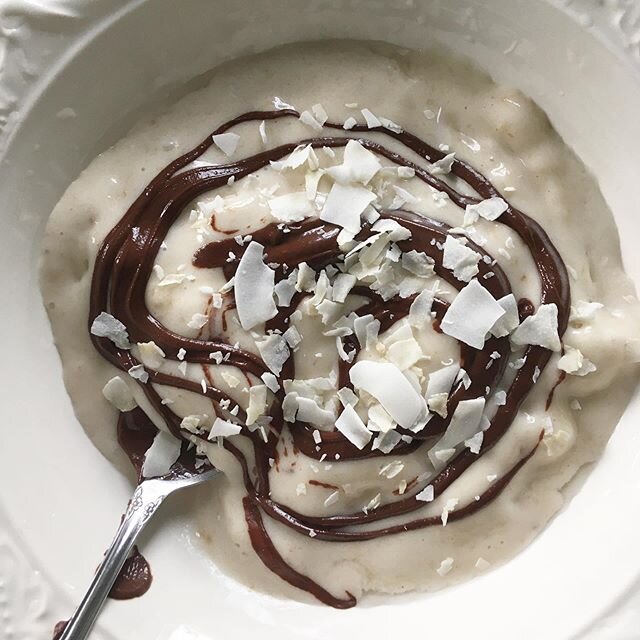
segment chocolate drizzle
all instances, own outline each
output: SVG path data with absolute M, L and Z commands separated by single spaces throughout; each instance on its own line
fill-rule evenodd
M 69 620 L 61 620 L 55 624 L 53 631 L 53 635 L 52 640 L 59 640 L 68 624 Z
M 154 341 L 173 361 L 182 348 L 189 363 L 211 364 L 209 353 L 219 351 L 252 382 L 268 371 L 261 358 L 228 343 L 223 336 L 204 334 L 197 338 L 183 337 L 163 326 L 146 308 L 145 291 L 160 244 L 187 204 L 200 195 L 225 186 L 232 176 L 236 182 L 292 152 L 297 146 L 342 147 L 351 139 L 357 139 L 364 147 L 398 165 L 414 168 L 416 177 L 447 195 L 460 209 L 500 194 L 482 174 L 461 160 L 453 161 L 451 173 L 472 188 L 476 195 L 464 195 L 423 168 L 363 134 L 373 132 L 390 137 L 410 151 L 435 163 L 445 155 L 410 133 L 358 125 L 339 137 L 318 137 L 279 146 L 247 158 L 222 165 L 185 169 L 212 145 L 212 136 L 167 166 L 148 185 L 102 243 L 96 260 L 91 291 L 89 325 L 100 312 L 108 311 L 126 325 L 132 342 Z M 368 446 L 360 452 L 337 431 L 321 433 L 321 443 L 314 442 L 312 426 L 297 422 L 286 427 L 282 415 L 283 391 L 275 393 L 266 443 L 258 432 L 242 431 L 252 444 L 253 454 L 250 459 L 229 440 L 223 445 L 240 463 L 247 492 L 243 506 L 252 545 L 266 566 L 292 585 L 339 609 L 356 605 L 351 593 L 338 598 L 288 565 L 274 545 L 263 523 L 265 515 L 307 536 L 327 541 L 361 541 L 440 524 L 440 517 L 420 517 L 385 527 L 384 520 L 418 511 L 426 506 L 414 497 L 424 486 L 412 481 L 408 494 L 370 511 L 315 517 L 303 515 L 269 498 L 269 459 L 277 459 L 277 446 L 287 428 L 297 451 L 318 459 L 324 456 L 341 461 L 384 455 Z M 459 401 L 492 394 L 504 376 L 509 353 L 508 338 L 489 338 L 481 351 L 461 344 L 461 363 L 471 378 L 471 385 L 455 384 L 448 399 L 448 419 L 435 416 L 420 433 L 404 432 L 407 437 L 392 451 L 395 457 L 429 445 L 423 442 L 444 432 Z M 276 279 L 303 260 L 316 269 L 337 261 L 341 253 L 337 244 L 338 227 L 315 219 L 289 225 L 287 233 L 273 223 L 251 234 L 265 248 L 266 262 L 279 264 Z M 522 356 L 524 362 L 507 389 L 505 404 L 497 408 L 478 454 L 463 449 L 430 482 L 437 498 L 506 433 L 522 403 L 552 354 L 542 347 L 528 346 Z M 541 285 L 540 303 L 557 304 L 559 336 L 566 330 L 569 307 L 569 287 L 565 264 L 541 225 L 511 205 L 498 220 L 521 238 L 536 263 Z M 442 266 L 442 244 L 451 230 L 441 222 L 406 211 L 380 211 L 381 215 L 411 230 L 411 238 L 398 243 L 402 251 L 420 250 L 434 259 L 436 274 L 459 290 L 465 285 Z M 172 386 L 209 397 L 218 416 L 225 417 L 226 394 L 209 384 L 204 391 L 196 382 L 148 369 L 149 384 L 140 384 L 147 398 L 175 436 L 187 441 L 200 437 L 180 428 L 181 419 L 164 403 L 152 383 Z M 193 265 L 203 269 L 223 268 L 226 277 L 232 277 L 244 249 L 231 238 L 204 245 L 193 257 Z M 382 300 L 375 292 L 361 287 L 353 291 L 366 299 L 358 314 L 372 313 L 381 323 L 381 333 L 407 314 L 413 298 Z M 477 499 L 449 513 L 450 522 L 469 516 L 493 500 L 534 453 L 535 447 Z M 478 279 L 496 299 L 512 292 L 508 278 L 498 265 L 480 260 Z M 93 344 L 103 357 L 125 372 L 139 362 L 128 351 L 117 348 L 111 341 L 91 335 Z M 120 428 L 120 442 L 138 468 L 151 434 Z M 220 126 L 212 135 L 225 132 L 242 123 L 299 117 L 293 109 L 247 113 Z M 289 317 L 305 294 L 297 294 L 289 308 L 283 308 L 267 325 L 267 330 L 286 330 Z M 448 308 L 445 300 L 434 300 L 434 329 Z M 534 305 L 528 300 L 519 300 L 520 319 L 534 313 Z M 342 361 L 338 380 L 341 386 L 349 385 L 349 365 Z M 293 357 L 285 365 L 281 378 L 295 378 Z M 358 342 L 347 336 L 344 349 L 358 351 Z M 365 239 L 373 232 L 365 226 L 357 239 Z M 487 253 L 469 241 L 468 246 L 485 257 Z M 342 130 L 342 124 L 325 123 L 327 129 Z M 227 304 L 233 305 L 233 294 L 225 294 Z M 376 528 L 361 525 L 380 522 Z M 228 262 L 230 249 L 236 257 Z M 489 357 L 497 351 L 501 358 Z
M 149 564 L 139 551 L 137 546 L 134 545 L 132 553 L 125 562 L 109 593 L 110 598 L 118 600 L 126 600 L 142 596 L 150 588 L 152 580 L 151 570 Z

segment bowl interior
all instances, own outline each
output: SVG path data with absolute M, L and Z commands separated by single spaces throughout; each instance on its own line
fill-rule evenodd
M 618 224 L 627 272 L 640 283 L 640 257 L 633 240 L 640 228 L 633 191 L 640 159 L 640 121 L 640 82 L 634 71 L 607 49 L 601 40 L 546 2 L 525 0 L 359 0 L 292 2 L 285 0 L 163 0 L 123 3 L 99 0 L 80 17 L 35 21 L 29 46 L 35 53 L 49 47 L 50 55 L 23 103 L 24 111 L 3 154 L 0 184 L 4 204 L 0 240 L 5 348 L 1 377 L 10 394 L 2 405 L 3 445 L 0 449 L 0 465 L 9 481 L 0 488 L 0 519 L 49 586 L 50 603 L 39 619 L 44 626 L 68 614 L 81 595 L 127 501 L 131 487 L 92 447 L 76 421 L 62 384 L 61 371 L 39 295 L 36 268 L 39 244 L 47 216 L 64 190 L 93 157 L 123 134 L 139 113 L 175 95 L 183 84 L 226 59 L 286 42 L 328 38 L 377 39 L 416 49 L 442 44 L 476 61 L 497 79 L 529 93 L 549 114 L 557 129 L 597 176 Z M 371 640 L 409 632 L 426 624 L 429 632 L 500 640 L 514 637 L 564 639 L 574 636 L 602 613 L 637 579 L 640 555 L 634 530 L 640 520 L 640 484 L 633 470 L 640 434 L 635 426 L 640 410 L 637 397 L 625 414 L 605 454 L 579 494 L 533 545 L 508 565 L 468 584 L 437 594 L 366 598 L 358 609 L 343 612 L 278 600 L 254 593 L 222 576 L 188 540 L 188 505 L 172 505 L 147 534 L 146 552 L 155 570 L 154 588 L 141 600 L 109 604 L 99 624 L 97 637 L 127 638 L 135 627 L 143 638 L 251 637 L 258 626 L 264 639 L 279 638 L 284 630 L 298 638 L 343 640 L 365 630 Z

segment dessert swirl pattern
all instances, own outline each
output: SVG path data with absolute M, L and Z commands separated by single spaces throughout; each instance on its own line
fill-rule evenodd
M 450 174 L 469 188 L 458 190 L 432 170 L 433 164 L 444 160 L 446 154 L 407 132 L 394 128 L 355 125 L 346 135 L 318 137 L 276 147 L 250 157 L 220 165 L 186 168 L 214 145 L 212 136 L 168 165 L 149 184 L 107 236 L 98 252 L 92 280 L 89 325 L 104 311 L 125 324 L 132 342 L 154 341 L 168 359 L 211 366 L 210 353 L 221 352 L 227 365 L 239 368 L 251 381 L 270 371 L 260 356 L 227 342 L 223 336 L 184 337 L 162 325 L 146 308 L 145 293 L 161 243 L 178 217 L 193 199 L 246 177 L 294 152 L 300 146 L 339 148 L 354 138 L 367 150 L 396 165 L 410 168 L 420 180 L 443 193 L 462 210 L 486 200 L 501 197 L 488 179 L 470 165 L 455 158 L 451 161 Z M 506 388 L 506 397 L 484 428 L 480 450 L 460 449 L 425 483 L 415 482 L 407 494 L 371 510 L 327 516 L 306 516 L 270 498 L 269 463 L 277 458 L 277 446 L 285 429 L 289 430 L 296 449 L 311 458 L 334 458 L 337 464 L 358 458 L 386 455 L 370 443 L 359 450 L 338 430 L 319 432 L 306 422 L 286 423 L 283 410 L 284 390 L 274 392 L 270 407 L 268 428 L 265 432 L 243 428 L 242 434 L 252 442 L 252 456 L 225 438 L 222 444 L 241 464 L 247 493 L 243 505 L 252 546 L 266 566 L 292 585 L 313 594 L 320 602 L 343 609 L 357 604 L 351 593 L 339 598 L 287 564 L 274 545 L 263 520 L 270 517 L 302 534 L 320 540 L 340 542 L 362 541 L 440 524 L 440 517 L 410 517 L 426 505 L 415 496 L 430 483 L 435 498 L 442 493 L 505 434 L 553 352 L 543 345 L 525 344 L 518 369 Z M 506 375 L 511 346 L 508 336 L 489 337 L 480 350 L 460 342 L 460 361 L 469 379 L 456 381 L 448 395 L 444 415 L 434 414 L 420 430 L 396 427 L 402 437 L 392 451 L 395 456 L 425 448 L 425 455 L 436 437 L 444 435 L 460 402 L 492 396 Z M 251 234 L 264 248 L 266 262 L 274 266 L 276 282 L 287 278 L 287 272 L 303 262 L 317 270 L 340 262 L 344 256 L 338 241 L 339 227 L 314 217 L 285 225 L 270 224 Z M 566 266 L 544 229 L 527 215 L 509 204 L 496 223 L 507 226 L 518 235 L 532 256 L 540 279 L 540 304 L 557 308 L 557 333 L 561 339 L 569 321 L 570 295 Z M 440 222 L 407 210 L 378 211 L 382 220 L 393 221 L 411 233 L 396 243 L 402 252 L 419 251 L 431 258 L 436 275 L 459 291 L 467 284 L 443 266 L 443 245 L 448 237 L 459 237 L 459 232 Z M 208 397 L 220 417 L 228 418 L 228 396 L 210 382 L 204 386 L 186 378 L 161 372 L 143 365 L 149 379 L 139 383 L 151 406 L 161 415 L 172 434 L 182 440 L 185 451 L 191 441 L 208 437 L 182 428 L 181 420 L 162 399 L 154 385 L 171 386 Z M 377 292 L 359 284 L 350 292 L 364 299 L 357 315 L 370 314 L 380 322 L 380 334 L 407 315 L 416 296 L 384 298 Z M 194 266 L 204 269 L 222 268 L 227 278 L 233 277 L 245 249 L 230 238 L 203 245 L 192 258 Z M 478 264 L 478 282 L 497 300 L 512 293 L 508 276 L 480 246 L 468 241 L 467 246 L 482 257 Z M 535 452 L 535 447 L 477 499 L 448 513 L 449 522 L 472 515 L 496 497 Z M 93 344 L 101 355 L 124 372 L 141 364 L 128 349 L 121 348 L 106 338 L 92 335 Z M 300 117 L 292 108 L 272 111 L 249 112 L 220 126 L 212 135 L 222 135 L 245 123 Z M 265 325 L 265 331 L 284 332 L 295 309 L 310 293 L 300 292 Z M 120 419 L 120 432 L 154 429 L 142 411 L 136 410 Z M 421 166 L 370 137 L 374 133 L 388 137 L 407 150 L 407 155 L 428 158 L 430 165 Z M 451 304 L 435 296 L 432 307 L 433 326 L 437 331 Z M 356 358 L 339 362 L 338 388 L 351 387 L 349 372 Z M 519 321 L 523 322 L 537 311 L 530 300 L 518 300 Z M 284 363 L 280 379 L 296 379 L 294 358 Z M 360 346 L 354 335 L 347 335 L 343 347 L 357 357 Z M 366 222 L 354 240 L 365 241 L 375 233 Z M 343 129 L 343 125 L 326 122 L 322 133 Z M 233 292 L 226 292 L 227 309 L 234 306 Z M 236 416 L 239 425 L 247 418 L 241 409 Z M 404 521 L 386 525 L 384 521 L 401 516 Z

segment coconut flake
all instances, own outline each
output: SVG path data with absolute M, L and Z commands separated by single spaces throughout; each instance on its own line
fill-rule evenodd
M 438 458 L 437 452 L 455 449 L 458 445 L 471 438 L 478 432 L 485 405 L 485 398 L 476 398 L 474 399 L 464 400 L 459 402 L 455 410 L 445 433 L 439 441 L 432 447 L 428 453 L 430 459 L 436 469 L 443 466 L 442 460 Z
M 507 396 L 506 391 L 504 390 L 499 390 L 494 394 L 493 399 L 495 405 L 498 406 L 502 406 L 506 404 Z
M 307 172 L 305 175 L 305 190 L 306 196 L 309 201 L 314 201 L 316 198 L 320 181 L 323 175 L 323 171 L 314 171 L 312 172 Z
M 357 125 L 357 120 L 352 116 L 350 116 L 345 119 L 343 126 L 343 129 L 348 130 L 354 129 L 352 128 Z
M 221 364 L 224 358 L 224 357 L 221 351 L 217 351 L 209 353 L 209 359 L 214 360 L 217 365 Z M 185 365 L 185 373 L 186 371 L 186 361 L 185 363 L 181 363 Z
M 397 169 L 398 177 L 404 179 L 409 179 L 415 177 L 415 169 L 411 167 L 405 166 L 399 166 Z
M 455 453 L 455 448 L 448 448 L 444 449 L 439 449 L 434 452 L 434 456 L 437 461 L 442 464 L 438 465 L 438 469 L 442 468 L 453 456 Z
M 400 133 L 403 131 L 402 127 L 393 121 L 385 117 L 380 116 L 379 119 L 382 125 L 387 129 L 391 131 L 396 133 Z
M 508 204 L 501 197 L 492 197 L 475 204 L 466 206 L 464 220 L 464 225 L 467 226 L 474 223 L 481 217 L 489 221 L 493 221 L 500 217 L 508 208 Z
M 344 345 L 340 336 L 336 336 L 335 341 L 336 339 L 336 347 L 338 354 L 339 358 L 344 361 L 350 363 L 352 362 L 355 355 L 355 350 L 348 352 L 344 349 Z
M 507 335 L 519 325 L 519 315 L 517 302 L 513 294 L 508 294 L 496 301 L 502 307 L 505 312 L 504 315 L 499 318 L 490 330 L 491 334 L 496 337 L 502 337 Z
M 322 270 L 318 278 L 314 290 L 314 296 L 309 300 L 309 304 L 316 307 L 326 298 L 331 299 L 330 292 L 330 281 L 325 270 Z
M 131 377 L 138 380 L 143 383 L 147 383 L 149 379 L 149 375 L 142 364 L 137 364 L 139 365 L 135 365 L 128 369 L 128 372 Z
M 165 352 L 153 341 L 142 343 L 136 343 L 141 361 L 147 366 L 154 369 L 157 369 L 161 367 L 165 358 Z
M 336 428 L 355 446 L 361 450 L 369 443 L 372 435 L 358 415 L 353 406 L 347 404 L 335 423 Z
M 312 111 L 316 119 L 320 124 L 324 125 L 328 119 L 328 115 L 322 104 L 319 103 L 312 105 Z
M 267 137 L 266 128 L 266 124 L 264 120 L 263 119 L 259 125 L 259 134 L 263 145 L 266 145 L 268 141 Z
M 356 283 L 357 279 L 354 275 L 347 273 L 339 273 L 333 281 L 332 295 L 334 302 L 343 303 L 350 291 Z
M 505 249 L 501 247 L 500 247 L 496 250 L 498 254 L 503 257 L 507 260 L 511 260 L 512 258 L 511 254 Z
M 219 293 L 226 293 L 230 291 L 234 288 L 234 277 L 231 278 L 219 288 Z
M 387 454 L 391 452 L 402 439 L 401 435 L 393 430 L 382 433 L 375 438 L 372 445 L 372 450 L 380 450 L 382 453 Z
M 418 342 L 412 337 L 407 339 L 398 341 L 388 346 L 385 356 L 389 361 L 397 366 L 401 371 L 405 371 L 411 367 L 424 357 L 422 350 Z
M 286 307 L 290 306 L 292 299 L 296 292 L 296 284 L 298 277 L 298 270 L 293 270 L 286 279 L 282 279 L 276 285 L 275 283 L 274 291 L 277 301 L 277 305 Z
M 388 234 L 380 233 L 371 236 L 365 240 L 357 244 L 349 251 L 345 257 L 350 267 L 357 253 L 357 258 L 360 263 L 366 267 L 379 266 L 380 261 L 384 256 L 384 252 L 389 243 L 389 239 Z
M 212 303 L 214 309 L 222 309 L 222 297 L 217 291 L 213 291 L 212 293 L 211 291 L 211 305 Z
M 284 332 L 283 336 L 289 347 L 293 350 L 302 342 L 302 337 L 301 335 L 295 326 L 291 326 Z
M 120 411 L 126 412 L 134 409 L 138 405 L 128 385 L 119 376 L 115 376 L 108 381 L 103 388 L 102 392 L 105 398 L 115 407 Z
M 265 415 L 267 404 L 267 387 L 264 385 L 252 385 L 249 390 L 249 403 L 246 414 L 247 418 L 245 423 L 248 425 L 254 424 L 259 417 Z
M 295 148 L 284 160 L 274 161 L 270 161 L 270 166 L 274 169 L 280 171 L 288 169 L 296 169 L 306 163 L 315 165 L 318 159 L 314 159 L 315 153 L 311 145 L 301 145 Z
M 442 175 L 450 173 L 455 159 L 455 152 L 446 155 L 441 159 L 431 164 L 431 175 Z
M 457 505 L 459 501 L 457 498 L 453 498 L 446 501 L 442 511 L 441 516 L 442 525 L 445 526 L 447 525 L 449 514 L 454 510 Z
M 298 397 L 298 393 L 294 392 L 291 392 L 286 394 L 283 400 L 282 405 L 282 411 L 283 417 L 286 422 L 295 422 L 296 416 L 298 409 L 298 405 L 297 401 Z
M 314 116 L 310 111 L 306 110 L 300 114 L 299 120 L 304 124 L 312 128 L 317 131 L 322 131 L 322 125 Z
M 466 370 L 461 368 L 456 379 L 456 382 L 461 382 L 464 388 L 467 389 L 471 386 L 471 381 L 470 377 L 466 371 Z
M 488 332 L 495 324 L 497 320 L 505 314 L 505 310 L 479 282 L 474 279 L 459 292 L 447 311 L 441 323 L 441 327 L 443 332 L 477 349 L 482 349 Z
M 403 206 L 407 203 L 411 205 L 415 205 L 419 203 L 420 199 L 415 196 L 407 190 L 397 185 L 393 185 L 393 189 L 396 194 L 396 199 L 395 197 L 393 203 L 391 206 L 395 209 L 399 208 Z
M 220 374 L 225 383 L 231 388 L 236 388 L 240 383 L 239 378 L 234 374 L 223 370 Z
M 468 247 L 461 241 L 451 236 L 447 236 L 444 244 L 443 255 L 443 267 L 452 270 L 455 277 L 461 281 L 468 282 L 479 272 L 478 263 L 482 256 Z
M 331 189 L 320 215 L 320 219 L 341 227 L 354 234 L 358 233 L 361 228 L 361 215 L 365 210 L 376 198 L 375 194 L 366 188 L 359 186 L 344 185 L 336 182 Z
M 159 281 L 161 281 L 164 279 L 165 275 L 164 269 L 159 265 L 155 264 L 152 269 L 154 274 L 155 274 Z
M 168 473 L 171 467 L 177 460 L 180 454 L 181 446 L 181 441 L 169 433 L 161 430 L 155 436 L 152 444 L 146 452 L 142 470 L 143 477 L 150 478 L 162 476 Z
M 276 334 L 272 334 L 261 340 L 255 342 L 263 360 L 268 368 L 278 377 L 284 364 L 290 356 L 290 350 L 283 336 Z
M 360 110 L 365 120 L 368 128 L 374 128 L 382 126 L 381 122 L 368 108 L 364 108 Z
M 419 252 L 415 250 L 410 251 L 402 254 L 401 263 L 403 268 L 413 274 L 420 277 L 426 277 L 431 276 L 434 272 L 434 260 L 423 252 Z
M 337 395 L 343 407 L 351 406 L 354 407 L 359 401 L 358 397 L 349 387 L 344 387 L 338 390 Z
M 596 365 L 582 355 L 581 351 L 566 344 L 564 348 L 565 352 L 564 355 L 560 358 L 557 365 L 560 370 L 575 376 L 584 376 L 597 370 Z
M 362 349 L 366 349 L 366 332 L 369 325 L 376 322 L 379 329 L 380 325 L 380 322 L 374 318 L 372 314 L 366 314 L 366 315 L 355 318 L 353 322 L 353 329 Z
M 324 300 L 316 306 L 316 308 L 321 317 L 323 324 L 330 325 L 334 323 L 340 316 L 343 309 L 342 305 L 328 300 Z
M 268 389 L 275 393 L 281 388 L 276 378 L 271 372 L 266 372 L 261 375 L 262 380 Z
M 239 434 L 242 430 L 241 426 L 217 417 L 214 422 L 207 439 L 212 440 L 217 437 L 227 437 Z
M 275 109 L 278 110 L 296 110 L 295 106 L 292 105 L 286 102 L 279 97 L 275 96 L 272 101 Z
M 449 394 L 444 392 L 440 393 L 437 393 L 429 396 L 427 400 L 427 406 L 430 411 L 439 415 L 443 418 L 447 418 L 448 408 L 447 406 Z
M 214 144 L 228 157 L 232 156 L 236 151 L 240 138 L 238 134 L 231 132 L 224 133 L 211 136 L 212 137 Z
M 367 427 L 372 431 L 379 431 L 386 432 L 395 428 L 397 424 L 385 409 L 379 404 L 374 404 L 368 408 L 368 422 Z
M 431 312 L 434 296 L 432 291 L 425 289 L 414 299 L 410 307 L 408 319 L 411 326 L 419 328 L 431 321 Z
M 327 507 L 331 506 L 336 503 L 339 499 L 339 491 L 333 491 L 324 501 L 324 506 Z
M 205 216 L 207 224 L 210 222 L 210 218 L 213 213 L 221 213 L 225 207 L 225 200 L 218 194 L 212 199 L 209 198 L 197 201 L 197 206 L 200 212 Z M 198 216 L 198 223 L 195 228 L 198 228 L 200 221 Z
M 424 410 L 424 402 L 408 380 L 396 366 L 390 363 L 383 363 L 363 360 L 354 364 L 349 373 L 351 382 L 358 389 L 364 390 L 378 400 L 397 423 L 406 428 L 410 428 L 417 422 Z
M 383 466 L 378 473 L 378 475 L 383 476 L 388 479 L 392 479 L 402 472 L 405 466 L 404 462 L 399 460 L 395 460 Z
M 275 272 L 266 265 L 263 260 L 263 246 L 253 240 L 246 249 L 239 263 L 235 276 L 235 297 L 238 316 L 243 329 L 248 330 L 274 317 L 278 312 L 273 298 L 274 292 L 274 286 Z
M 190 415 L 184 417 L 180 423 L 180 428 L 190 432 L 190 433 L 201 434 L 204 428 L 202 423 L 206 420 L 207 416 L 205 415 L 190 414 Z
M 188 327 L 195 330 L 199 330 L 207 324 L 208 320 L 208 315 L 200 313 L 195 313 L 187 324 Z
M 387 346 L 399 341 L 413 338 L 413 332 L 407 320 L 402 319 L 386 334 L 385 343 Z
M 110 314 L 102 311 L 94 320 L 90 329 L 91 334 L 100 337 L 108 338 L 112 342 L 119 348 L 127 350 L 131 348 L 128 333 L 125 325 Z
M 571 322 L 591 320 L 595 314 L 599 309 L 603 308 L 604 304 L 597 302 L 590 302 L 582 300 L 571 306 L 571 311 L 570 320 Z
M 411 231 L 396 221 L 391 219 L 379 219 L 372 227 L 372 231 L 379 233 L 386 233 L 389 240 L 395 242 L 411 238 Z
M 268 203 L 272 216 L 278 221 L 288 223 L 301 221 L 313 213 L 313 207 L 307 196 L 307 192 L 295 192 L 276 197 L 269 200 Z
M 484 432 L 480 431 L 470 438 L 464 441 L 465 446 L 474 454 L 479 454 L 483 442 L 484 436 Z
M 382 167 L 375 154 L 368 150 L 359 142 L 355 140 L 350 140 L 345 147 L 342 164 L 326 169 L 326 173 L 332 177 L 334 181 L 343 184 L 358 182 L 366 186 L 370 181 Z
M 454 564 L 454 559 L 450 557 L 445 558 L 447 559 L 442 560 L 439 566 L 435 571 L 442 577 L 448 574 L 451 570 Z
M 381 502 L 381 495 L 382 494 L 378 493 L 367 503 L 363 510 L 365 514 L 372 510 L 373 510 L 379 507 Z
M 181 284 L 186 281 L 191 281 L 195 277 L 188 274 L 182 273 L 175 273 L 173 274 L 169 274 L 164 276 L 161 281 L 156 285 L 159 287 L 164 287 Z
M 430 484 L 425 487 L 425 488 L 415 495 L 415 499 L 420 501 L 427 502 L 433 502 L 435 494 L 434 486 Z
M 553 351 L 560 351 L 561 347 L 560 339 L 558 333 L 558 314 L 557 307 L 555 303 L 541 305 L 533 315 L 526 318 L 514 331 L 511 335 L 511 342 L 515 345 L 521 346 L 528 345 L 535 345 L 543 347 Z
M 296 290 L 300 292 L 304 291 L 311 292 L 314 288 L 316 283 L 315 272 L 306 262 L 303 262 L 298 265 L 298 271 L 296 283 Z

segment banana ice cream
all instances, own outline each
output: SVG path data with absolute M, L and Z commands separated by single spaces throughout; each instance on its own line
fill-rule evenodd
M 316 600 L 339 609 L 353 606 L 365 591 L 436 590 L 494 568 L 524 547 L 563 505 L 563 489 L 580 468 L 598 458 L 636 384 L 638 352 L 638 305 L 633 286 L 622 270 L 616 228 L 595 181 L 531 101 L 515 90 L 501 87 L 467 63 L 443 54 L 408 51 L 381 45 L 342 42 L 290 46 L 223 65 L 213 72 L 207 87 L 182 99 L 163 115 L 143 123 L 96 159 L 70 187 L 51 216 L 42 256 L 42 290 L 77 416 L 97 446 L 123 469 L 127 452 L 138 465 L 140 479 L 167 474 L 180 455 L 191 455 L 196 468 L 211 464 L 225 472 L 198 506 L 198 531 L 216 562 L 250 587 L 282 596 Z

